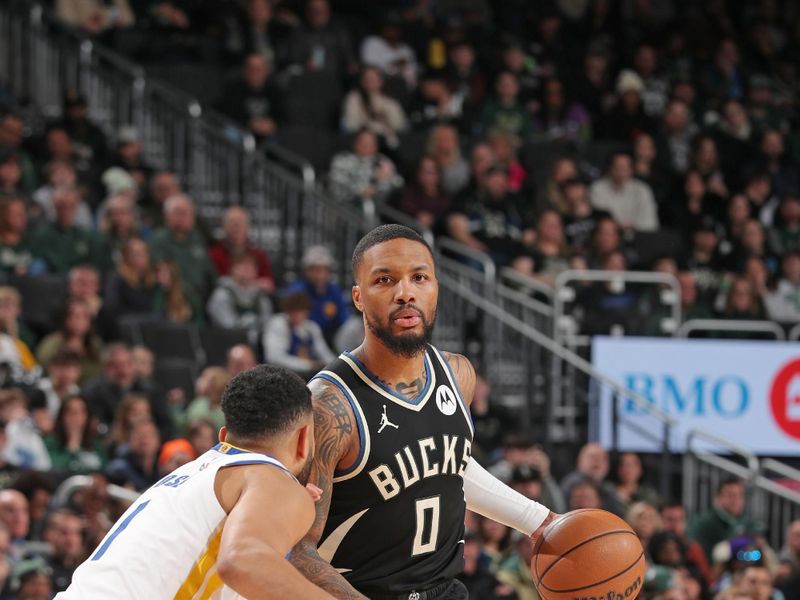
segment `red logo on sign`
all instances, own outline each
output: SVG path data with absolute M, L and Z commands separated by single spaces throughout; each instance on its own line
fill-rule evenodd
M 770 391 L 770 403 L 773 416 L 777 424 L 785 433 L 794 438 L 800 439 L 800 359 L 796 359 L 784 365 L 774 377 Z

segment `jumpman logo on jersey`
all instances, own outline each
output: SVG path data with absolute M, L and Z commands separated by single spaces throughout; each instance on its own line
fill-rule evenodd
M 395 424 L 389 421 L 386 411 L 386 406 L 384 403 L 383 407 L 383 411 L 380 423 L 380 426 L 377 433 L 380 433 L 388 426 L 398 429 L 398 425 Z

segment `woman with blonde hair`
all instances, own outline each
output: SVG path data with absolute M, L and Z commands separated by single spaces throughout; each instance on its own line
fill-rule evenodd
M 20 321 L 21 309 L 21 296 L 15 288 L 8 286 L 0 286 L 0 332 L 9 337 L 13 344 L 19 357 L 22 368 L 28 370 L 34 368 L 37 364 L 29 345 L 34 342 L 33 333 Z
M 195 385 L 196 398 L 190 402 L 182 416 L 185 423 L 191 423 L 198 420 L 205 420 L 213 424 L 217 430 L 224 425 L 224 417 L 221 407 L 221 400 L 224 389 L 231 377 L 227 370 L 221 367 L 212 366 L 203 370 Z
M 164 316 L 171 321 L 178 323 L 189 323 L 202 324 L 202 313 L 195 299 L 185 290 L 179 270 L 175 262 L 171 261 L 159 261 L 155 267 L 156 280 L 159 285 L 155 300 L 155 312 Z
M 643 548 L 647 549 L 649 542 L 653 535 L 662 529 L 662 522 L 656 507 L 649 503 L 641 501 L 633 503 L 629 508 L 625 516 L 626 522 L 630 525 L 642 543 Z

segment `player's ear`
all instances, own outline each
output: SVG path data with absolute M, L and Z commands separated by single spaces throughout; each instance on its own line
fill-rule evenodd
M 218 434 L 218 438 L 220 442 L 225 442 L 225 441 L 227 437 L 227 428 L 226 426 L 222 426 L 219 431 Z
M 361 303 L 360 294 L 360 286 L 354 285 L 352 288 L 352 296 L 355 307 L 361 312 L 363 312 L 363 308 Z
M 298 461 L 303 462 L 307 459 L 311 451 L 311 433 L 309 424 L 305 424 L 297 430 L 295 440 L 296 438 L 295 457 Z

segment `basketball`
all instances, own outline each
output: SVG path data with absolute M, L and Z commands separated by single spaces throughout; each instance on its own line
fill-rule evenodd
M 638 596 L 643 585 L 646 565 L 643 547 L 635 533 L 625 521 L 613 514 L 600 509 L 581 509 L 567 513 L 547 526 L 536 544 L 531 564 L 531 569 L 536 587 L 542 600 L 575 600 L 596 598 L 606 600 L 633 600 Z

